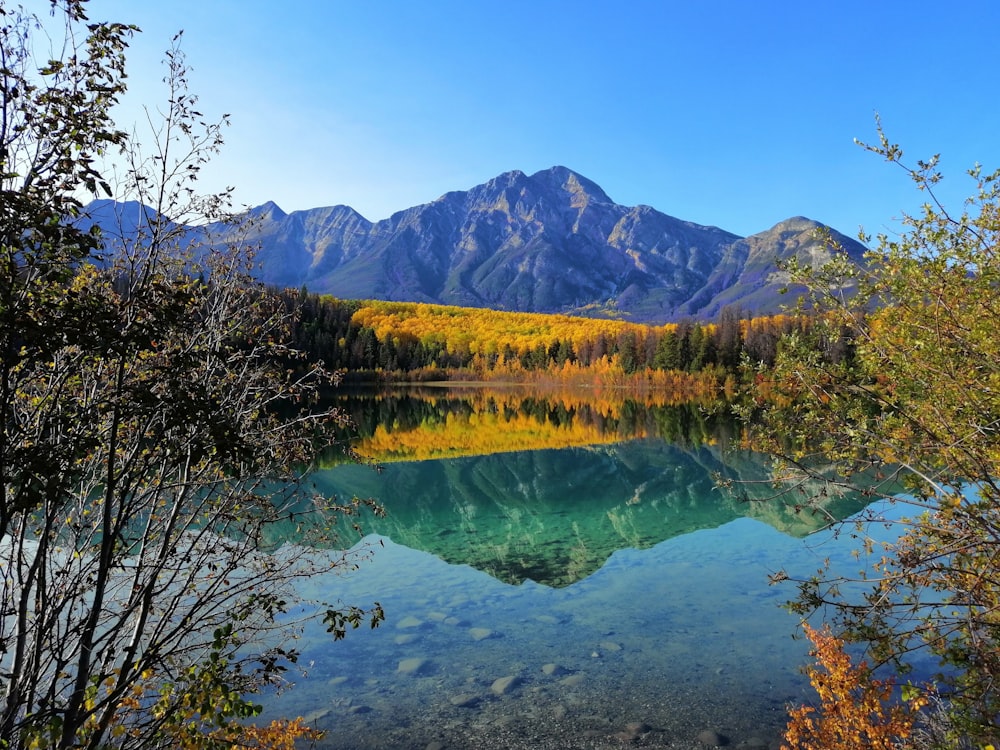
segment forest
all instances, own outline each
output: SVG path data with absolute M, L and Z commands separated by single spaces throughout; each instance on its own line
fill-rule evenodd
M 831 334 L 829 326 L 815 327 L 811 315 L 793 313 L 753 318 L 735 306 L 725 307 L 714 322 L 688 320 L 656 326 L 613 320 L 400 302 L 346 300 L 312 294 L 304 289 L 277 292 L 295 319 L 290 344 L 296 349 L 355 380 L 405 381 L 472 380 L 666 388 L 698 398 L 720 388 L 733 389 L 741 372 L 749 367 L 769 367 L 774 364 L 782 339 L 792 333 L 815 335 L 815 344 L 831 361 L 839 361 L 849 354 L 847 329 Z

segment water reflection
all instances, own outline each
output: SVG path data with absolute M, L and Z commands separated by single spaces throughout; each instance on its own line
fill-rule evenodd
M 448 445 L 448 459 L 386 462 L 378 473 L 366 466 L 340 465 L 318 471 L 311 477 L 320 495 L 376 497 L 387 515 L 367 521 L 364 529 L 455 564 L 468 564 L 512 585 L 528 580 L 554 587 L 567 586 L 592 574 L 618 549 L 646 549 L 668 538 L 722 525 L 740 517 L 756 518 L 791 536 L 803 536 L 864 507 L 858 497 L 830 497 L 821 513 L 803 512 L 788 502 L 775 500 L 762 457 L 736 447 L 738 431 L 733 421 L 691 405 L 641 404 L 633 400 L 604 403 L 541 398 L 536 394 L 478 392 L 464 395 L 448 391 L 430 399 L 413 394 L 347 402 L 363 430 L 357 445 L 359 452 L 380 461 L 405 455 L 441 455 Z M 740 492 L 726 492 L 716 487 L 718 477 L 732 480 Z M 484 453 L 488 446 L 502 446 L 504 450 Z
M 675 403 L 664 394 L 643 398 L 627 391 L 579 391 L 512 386 L 507 388 L 425 387 L 392 390 L 384 393 L 341 394 L 339 402 L 355 421 L 353 446 L 360 454 L 380 463 L 424 460 L 517 451 L 597 445 L 651 437 L 678 444 L 730 443 L 737 431 L 723 404 Z M 325 457 L 328 463 L 343 463 L 343 457 L 336 454 Z
M 717 489 L 712 477 L 720 475 L 748 483 L 748 489 L 771 494 L 764 465 L 748 452 L 723 452 L 717 445 L 680 446 L 647 439 L 611 445 L 557 450 L 525 451 L 445 460 L 388 464 L 378 473 L 366 466 L 344 466 L 317 472 L 312 479 L 320 493 L 349 497 L 352 493 L 376 497 L 386 510 L 386 517 L 367 520 L 364 528 L 411 548 L 426 551 L 450 563 L 470 565 L 504 582 L 518 584 L 527 579 L 553 587 L 566 586 L 592 574 L 619 548 L 646 549 L 666 539 L 721 525 L 743 516 L 756 518 L 791 536 L 804 536 L 828 522 L 825 516 L 799 512 L 780 501 L 754 502 Z M 858 499 L 841 498 L 829 502 L 826 509 L 840 518 L 864 506 Z

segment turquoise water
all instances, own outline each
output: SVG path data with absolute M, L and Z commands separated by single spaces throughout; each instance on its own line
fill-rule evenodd
M 735 747 L 778 748 L 787 705 L 811 696 L 800 667 L 807 659 L 807 644 L 794 638 L 798 621 L 779 606 L 794 594 L 794 586 L 769 586 L 769 575 L 781 570 L 808 576 L 828 557 L 848 563 L 851 541 L 818 529 L 822 522 L 771 502 L 751 502 L 716 489 L 713 473 L 724 473 L 763 497 L 765 470 L 758 457 L 706 445 L 690 446 L 645 439 L 587 448 L 516 452 L 434 461 L 392 463 L 381 469 L 345 464 L 316 474 L 316 487 L 326 494 L 375 496 L 385 505 L 388 516 L 365 523 L 371 534 L 358 544 L 371 553 L 353 572 L 315 576 L 302 585 L 304 595 L 363 606 L 378 599 L 388 618 L 380 629 L 351 631 L 345 641 L 334 643 L 318 626 L 305 629 L 299 645 L 306 675 L 293 677 L 295 688 L 268 700 L 266 717 L 302 715 L 327 732 L 322 748 L 620 747 L 624 741 L 644 747 L 698 748 L 715 739 Z M 842 500 L 831 505 L 841 517 L 861 508 L 856 501 Z

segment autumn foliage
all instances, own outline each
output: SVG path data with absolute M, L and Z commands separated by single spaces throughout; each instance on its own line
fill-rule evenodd
M 263 727 L 252 725 L 247 726 L 233 725 L 213 730 L 199 741 L 189 744 L 175 744 L 177 748 L 194 750 L 209 747 L 243 748 L 247 750 L 295 750 L 298 741 L 314 742 L 322 738 L 324 734 L 305 725 L 304 720 L 300 717 L 292 720 L 278 719 Z
M 716 322 L 681 321 L 662 325 L 647 325 L 628 321 L 447 306 L 421 303 L 343 300 L 287 290 L 281 294 L 285 305 L 298 317 L 291 345 L 330 367 L 376 375 L 377 379 L 392 381 L 469 380 L 557 384 L 565 386 L 600 386 L 671 390 L 695 398 L 733 387 L 743 362 L 770 364 L 774 361 L 781 338 L 789 332 L 802 330 L 811 324 L 808 316 L 782 315 L 750 318 L 734 305 L 724 309 Z
M 803 706 L 791 710 L 782 750 L 891 750 L 905 746 L 905 741 L 912 733 L 920 710 L 927 702 L 919 693 L 907 701 L 894 700 L 892 680 L 874 679 L 865 661 L 853 664 L 850 656 L 844 652 L 844 642 L 834 636 L 827 627 L 817 630 L 804 623 L 805 632 L 815 647 L 811 652 L 817 663 L 807 668 L 807 674 L 820 699 L 819 707 Z

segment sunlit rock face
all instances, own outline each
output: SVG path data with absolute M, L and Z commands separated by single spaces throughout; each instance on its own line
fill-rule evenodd
M 272 285 L 298 287 L 346 298 L 427 302 L 518 311 L 618 316 L 638 321 L 661 322 L 686 317 L 711 318 L 726 304 L 737 304 L 750 313 L 773 313 L 791 301 L 778 292 L 787 280 L 778 272 L 774 261 L 794 256 L 813 263 L 829 257 L 824 241 L 816 236 L 821 224 L 798 216 L 745 239 L 719 228 L 683 221 L 646 206 L 625 206 L 615 203 L 597 184 L 563 166 L 531 174 L 509 171 L 469 190 L 450 192 L 430 203 L 406 209 L 374 224 L 346 205 L 286 213 L 271 202 L 250 210 L 260 278 Z M 853 259 L 860 260 L 864 247 L 844 236 L 831 232 Z M 231 230 L 218 225 L 205 228 L 221 243 Z

